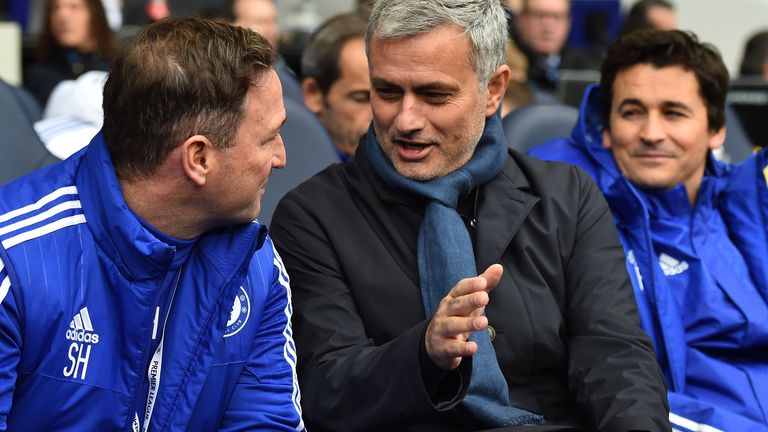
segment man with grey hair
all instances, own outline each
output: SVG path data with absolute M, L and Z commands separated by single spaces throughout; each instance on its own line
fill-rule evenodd
M 642 330 L 615 227 L 601 193 L 585 173 L 562 164 L 545 163 L 508 150 L 500 123 L 499 106 L 511 73 L 504 63 L 505 19 L 500 0 L 379 0 L 374 4 L 366 38 L 372 93 L 373 123 L 351 162 L 328 168 L 284 197 L 276 212 L 271 232 L 292 279 L 299 374 L 306 423 L 315 431 L 380 430 L 461 431 L 503 427 L 507 430 L 669 430 L 665 384 L 647 336 Z

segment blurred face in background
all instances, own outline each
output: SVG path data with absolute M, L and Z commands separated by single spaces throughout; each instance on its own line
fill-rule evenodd
M 248 28 L 262 35 L 271 44 L 273 48 L 277 48 L 279 33 L 276 8 L 272 0 L 236 0 L 233 5 L 234 24 L 243 27 Z
M 675 10 L 660 6 L 653 6 L 647 10 L 647 18 L 654 28 L 661 30 L 672 30 L 677 28 L 677 16 Z
M 506 4 L 515 15 L 519 14 L 522 10 L 523 6 L 523 1 L 521 0 L 506 0 Z
M 96 39 L 92 37 L 90 29 L 91 25 L 91 18 L 89 10 L 85 0 L 53 0 L 49 19 L 52 33 L 54 38 L 58 44 L 64 47 L 77 49 L 83 51 L 90 51 L 96 48 Z
M 347 155 L 353 155 L 358 145 L 360 137 L 366 133 L 372 118 L 370 103 L 370 80 L 368 70 L 368 65 L 363 38 L 352 38 L 345 43 L 340 53 L 338 62 L 339 70 L 339 76 L 324 95 L 314 78 L 306 78 L 303 85 L 305 105 L 317 115 L 329 133 L 338 151 Z
M 559 53 L 564 45 L 570 29 L 570 0 L 526 0 L 521 11 L 516 18 L 516 24 L 519 37 L 523 43 L 537 54 L 550 55 Z

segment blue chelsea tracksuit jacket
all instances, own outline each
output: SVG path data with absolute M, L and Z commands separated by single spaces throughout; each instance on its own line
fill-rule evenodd
M 61 163 L 36 172 L 0 188 L 0 431 L 166 431 L 303 430 L 295 371 L 295 354 L 290 323 L 291 311 L 289 280 L 264 226 L 257 222 L 209 231 L 192 243 L 181 267 L 173 267 L 176 249 L 151 234 L 125 203 L 101 134 L 84 150 Z
M 695 207 L 691 207 L 683 185 L 664 191 L 640 190 L 621 175 L 610 152 L 602 146 L 599 89 L 595 85 L 588 90 L 582 103 L 580 118 L 570 138 L 558 139 L 532 149 L 529 153 L 540 158 L 573 163 L 586 170 L 600 187 L 611 207 L 627 257 L 627 266 L 634 287 L 643 326 L 653 339 L 657 357 L 667 378 L 673 428 L 680 431 L 768 432 L 768 245 L 768 152 L 759 153 L 738 166 L 727 166 L 710 157 Z

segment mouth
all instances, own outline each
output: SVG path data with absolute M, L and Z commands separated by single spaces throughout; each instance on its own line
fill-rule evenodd
M 674 158 L 674 156 L 668 154 L 662 153 L 641 153 L 634 156 L 636 160 L 642 161 L 646 163 L 653 164 L 663 163 L 668 161 Z
M 401 159 L 408 161 L 418 161 L 424 159 L 431 151 L 434 146 L 434 143 L 425 143 L 399 139 L 395 139 L 394 142 L 397 152 Z

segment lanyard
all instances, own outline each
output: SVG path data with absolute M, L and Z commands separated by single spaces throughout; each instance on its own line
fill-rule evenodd
M 164 338 L 167 322 L 181 275 L 182 269 L 180 267 L 174 286 L 169 306 L 167 310 L 159 343 L 149 363 L 147 374 L 149 385 L 145 409 L 144 420 L 142 427 L 140 429 L 140 423 L 138 413 L 135 414 L 132 426 L 133 432 L 148 432 L 151 419 L 157 396 L 159 389 L 162 366 L 162 355 Z M 157 321 L 159 317 L 159 306 L 156 307 L 155 320 L 153 327 L 153 340 L 156 336 Z

